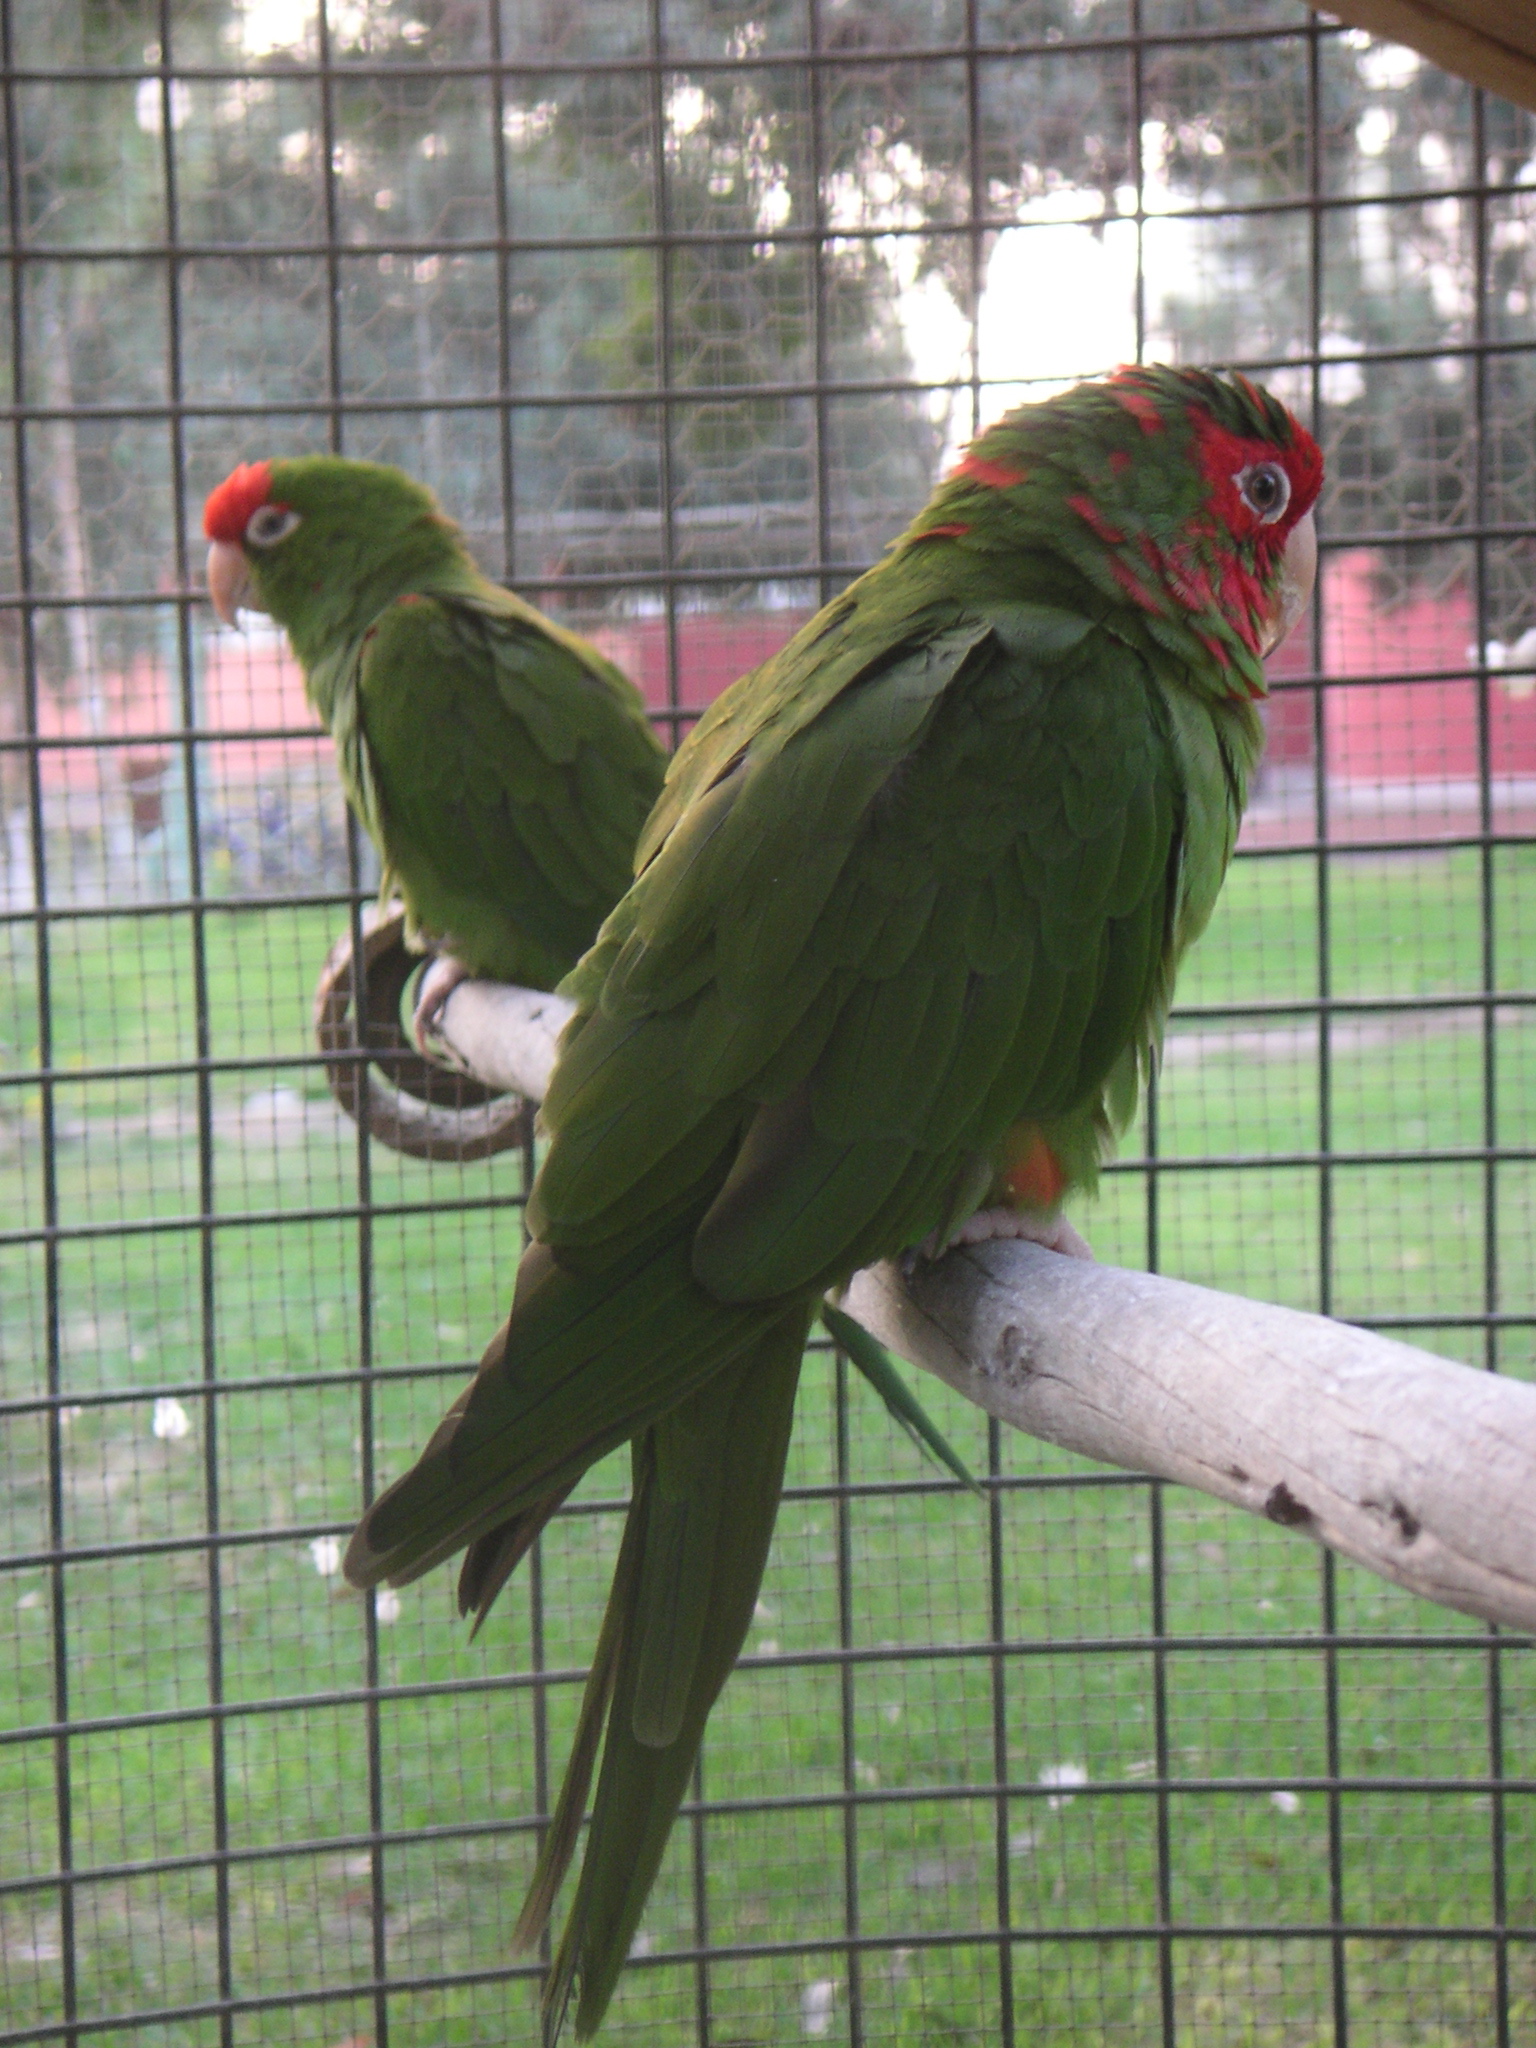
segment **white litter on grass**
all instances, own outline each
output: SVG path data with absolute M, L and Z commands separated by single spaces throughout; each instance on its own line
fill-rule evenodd
M 1289 1789 L 1279 1789 L 1271 1792 L 1269 1796 L 1270 1802 L 1282 1815 L 1293 1816 L 1300 1811 L 1301 1803 L 1299 1795 Z
M 83 1414 L 83 1408 L 78 1405 L 68 1405 L 60 1408 L 58 1414 L 61 1428 L 67 1428 Z
M 32 1610 L 40 1607 L 43 1603 L 43 1595 L 39 1590 L 33 1589 L 19 1596 L 15 1604 L 18 1610 Z
M 805 2034 L 813 2038 L 823 2038 L 831 2032 L 837 1995 L 841 1979 L 815 1980 L 803 1988 L 801 1999 L 802 2026 Z
M 153 1435 L 158 1439 L 169 1442 L 182 1440 L 190 1434 L 191 1423 L 185 1408 L 176 1397 L 158 1397 L 154 1403 L 151 1426 Z
M 242 1101 L 240 1115 L 243 1124 L 266 1123 L 273 1126 L 302 1119 L 306 1110 L 303 1098 L 296 1089 L 284 1084 L 253 1091 Z
M 318 1575 L 326 1578 L 334 1576 L 339 1572 L 342 1550 L 341 1539 L 333 1534 L 312 1539 L 307 1547 Z
M 1085 1766 L 1075 1762 L 1064 1762 L 1046 1767 L 1039 1772 L 1037 1781 L 1040 1785 L 1048 1787 L 1074 1788 L 1086 1785 L 1089 1781 Z M 1057 1810 L 1071 1803 L 1071 1792 L 1063 1790 L 1060 1796 L 1052 1796 L 1045 1801 L 1049 1810 Z
M 61 1944 L 55 1935 L 44 1932 L 7 1944 L 4 1954 L 21 1963 L 44 1964 L 60 1960 L 62 1952 Z
M 628 1951 L 628 1959 L 633 1960 L 647 1957 L 653 1952 L 654 1939 L 651 1933 L 642 1929 L 634 1936 Z
M 777 1656 L 780 1651 L 780 1642 L 774 1637 L 763 1637 L 756 1644 L 756 1654 L 767 1657 Z
M 398 1593 L 392 1588 L 384 1587 L 376 1590 L 374 1596 L 375 1617 L 379 1625 L 384 1626 L 391 1625 L 398 1621 L 402 1610 L 402 1604 Z
M 1039 1843 L 1039 1834 L 1033 1829 L 1012 1833 L 1009 1838 L 1009 1850 L 1011 1855 L 1025 1856 L 1033 1854 Z

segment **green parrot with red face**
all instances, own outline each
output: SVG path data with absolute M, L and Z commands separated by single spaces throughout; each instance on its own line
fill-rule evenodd
M 243 464 L 209 495 L 204 512 L 210 594 L 219 616 L 232 625 L 240 608 L 263 610 L 287 629 L 314 707 L 333 734 L 346 793 L 386 864 L 386 885 L 399 888 L 415 933 L 443 948 L 416 1004 L 418 1037 L 464 973 L 549 989 L 575 964 L 630 881 L 636 838 L 662 786 L 666 759 L 637 690 L 595 647 L 480 574 L 460 533 L 425 487 L 392 466 L 328 456 Z
M 1029 1233 L 1061 1245 L 1060 1200 L 1087 1188 L 1156 1058 L 1178 961 L 1212 914 L 1262 743 L 1263 658 L 1301 614 L 1313 579 L 1320 451 L 1279 401 L 1240 377 L 1138 367 L 1013 412 L 981 435 L 885 558 L 713 705 L 676 755 L 639 847 L 637 878 L 564 988 L 577 1002 L 542 1113 L 550 1147 L 533 1189 L 511 1316 L 412 1469 L 373 1502 L 352 1538 L 344 1569 L 358 1587 L 409 1581 L 466 1546 L 460 1608 L 479 1613 L 586 1467 L 627 1440 L 634 1490 L 566 1777 L 518 1932 L 529 1943 L 541 1933 L 574 1853 L 595 1771 L 591 1830 L 545 1990 L 556 2032 L 574 1993 L 579 2039 L 598 2028 L 629 1948 L 716 1699 L 749 1625 L 774 1523 L 803 1346 L 825 1295 L 870 1261 L 984 1235 Z
M 345 790 L 386 864 L 386 886 L 401 892 L 415 933 L 443 948 L 420 982 L 414 1019 L 419 1042 L 457 981 L 467 975 L 549 989 L 576 963 L 631 880 L 639 832 L 662 787 L 666 759 L 636 689 L 591 643 L 561 627 L 477 571 L 461 535 L 426 488 L 392 466 L 326 456 L 241 465 L 207 498 L 209 590 L 220 618 L 233 625 L 241 609 L 262 609 L 288 630 L 312 703 L 332 731 Z M 884 1352 L 858 1338 L 855 1362 L 912 1438 L 969 1484 L 969 1475 Z

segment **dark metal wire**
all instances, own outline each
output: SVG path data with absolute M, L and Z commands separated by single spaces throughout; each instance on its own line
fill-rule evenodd
M 190 82 L 241 82 L 258 77 L 281 81 L 372 80 L 395 83 L 417 78 L 436 83 L 457 77 L 541 77 L 653 75 L 660 59 L 663 69 L 691 75 L 724 70 L 790 70 L 883 68 L 891 64 L 918 65 L 972 54 L 981 58 L 1059 57 L 1067 47 L 1092 55 L 1134 53 L 1139 50 L 1283 43 L 1309 31 L 1278 22 L 1266 25 L 1195 29 L 1134 30 L 1126 35 L 1098 34 L 1068 46 L 1059 37 L 1028 39 L 979 36 L 969 41 L 844 44 L 823 50 L 811 28 L 803 45 L 769 53 L 745 49 L 725 60 L 653 47 L 644 56 L 541 58 L 525 55 L 511 59 L 391 58 L 387 63 L 347 57 L 310 63 L 298 60 L 263 66 L 258 60 L 242 66 L 178 65 L 175 76 Z M 105 64 L 101 66 L 19 66 L 12 75 L 21 83 L 70 83 L 130 82 L 159 76 L 159 67 Z M 1338 35 L 1343 25 L 1331 23 L 1323 32 Z

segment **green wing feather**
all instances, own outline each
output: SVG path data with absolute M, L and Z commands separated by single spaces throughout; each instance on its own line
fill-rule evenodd
M 570 968 L 628 883 L 638 831 L 661 786 L 664 758 L 634 688 L 592 649 L 490 585 L 480 600 L 408 593 L 381 611 L 356 652 L 354 740 L 341 754 L 355 800 L 375 835 L 421 929 L 444 942 L 476 973 L 548 988 Z
M 755 1347 L 696 1398 L 668 1444 L 660 1431 L 652 1432 L 649 1453 L 655 1477 L 639 1498 L 646 1518 L 636 1576 L 642 1589 L 614 1622 L 614 1670 L 596 1677 L 599 1688 L 611 1688 L 607 1736 L 582 1868 L 546 1988 L 546 2006 L 559 2026 L 574 1984 L 581 1983 L 575 2030 L 581 2040 L 596 2032 L 623 1966 L 696 1760 L 707 1716 L 736 1659 L 752 1617 L 776 1517 L 808 1314 L 791 1311 L 767 1327 Z M 645 1583 L 675 1569 L 688 1587 L 682 1602 L 646 1594 Z M 663 1519 L 653 1504 L 666 1487 L 681 1505 Z M 687 1669 L 685 1685 L 659 1676 L 673 1657 Z M 679 1452 L 688 1459 L 680 1469 L 671 1462 Z M 616 1573 L 615 1592 L 630 1592 Z

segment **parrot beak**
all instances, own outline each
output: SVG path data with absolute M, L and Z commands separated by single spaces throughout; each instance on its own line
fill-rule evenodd
M 235 627 L 239 609 L 261 609 L 251 603 L 252 586 L 249 568 L 243 551 L 238 545 L 216 540 L 210 545 L 207 563 L 207 578 L 210 597 L 217 616 L 226 626 Z
M 1310 601 L 1315 581 L 1317 562 L 1317 543 L 1313 513 L 1310 509 L 1289 536 L 1282 558 L 1280 591 L 1277 607 L 1261 644 L 1261 655 L 1266 657 L 1280 645 L 1299 621 Z

